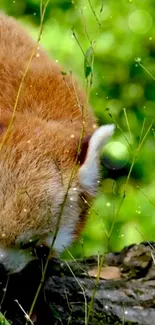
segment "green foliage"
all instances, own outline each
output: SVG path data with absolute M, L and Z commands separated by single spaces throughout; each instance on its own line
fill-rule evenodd
M 44 28 L 41 43 L 55 60 L 63 64 L 65 73 L 71 71 L 78 76 L 82 86 L 86 84 L 86 79 L 93 71 L 93 80 L 90 97 L 90 102 L 98 119 L 100 124 L 114 122 L 117 126 L 116 133 L 113 139 L 103 152 L 101 159 L 103 169 L 104 179 L 97 197 L 90 212 L 90 217 L 85 231 L 83 235 L 83 240 L 71 250 L 76 257 L 85 254 L 90 255 L 98 252 L 103 253 L 107 248 L 107 241 L 110 249 L 117 250 L 128 244 L 145 240 L 154 240 L 155 226 L 155 130 L 153 125 L 136 158 L 136 149 L 154 118 L 155 102 L 155 19 L 154 0 L 122 0 L 118 1 L 112 0 L 73 1 L 65 0 L 50 1 L 46 12 Z M 35 0 L 0 0 L 0 6 L 21 21 L 31 33 L 33 37 L 37 39 L 40 17 L 40 0 Z M 130 168 L 132 172 L 126 186 L 125 197 L 119 210 L 120 203 L 124 194 L 124 187 Z M 108 240 L 105 227 L 108 233 L 112 227 L 110 240 Z M 73 35 L 72 28 L 76 33 L 80 46 Z M 92 66 L 94 52 L 95 53 L 93 70 Z
M 0 312 L 0 325 L 11 325 L 6 319 L 4 315 Z

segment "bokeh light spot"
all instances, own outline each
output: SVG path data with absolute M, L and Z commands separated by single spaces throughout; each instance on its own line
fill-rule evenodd
M 130 28 L 134 33 L 139 34 L 144 34 L 148 32 L 151 28 L 153 23 L 152 15 L 151 17 L 150 13 L 144 10 L 137 10 L 133 12 L 132 13 L 129 17 L 128 22 Z
M 101 157 L 103 165 L 104 165 L 109 169 L 118 170 L 124 167 L 127 163 L 129 159 L 129 153 L 127 147 L 123 144 L 119 142 L 110 142 L 104 147 L 103 152 Z

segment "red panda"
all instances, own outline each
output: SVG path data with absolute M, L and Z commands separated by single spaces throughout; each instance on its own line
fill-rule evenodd
M 57 221 L 66 193 L 71 173 L 76 162 L 74 177 L 69 188 L 62 213 L 57 236 L 54 245 L 54 250 L 58 253 L 71 244 L 81 231 L 85 223 L 85 212 L 86 208 L 82 196 L 89 200 L 96 191 L 99 172 L 99 154 L 101 149 L 112 135 L 114 130 L 114 125 L 108 125 L 97 128 L 97 122 L 87 102 L 86 95 L 81 91 L 71 75 L 62 74 L 61 67 L 51 60 L 39 45 L 22 84 L 22 86 L 13 123 L 4 142 L 4 137 L 10 122 L 22 77 L 27 67 L 29 59 L 36 44 L 15 20 L 1 13 L 0 18 L 0 141 L 3 145 L 0 151 L 0 262 L 10 271 L 15 272 L 22 269 L 32 257 L 23 246 L 36 240 L 39 244 L 43 243 L 50 246 L 57 227 Z M 84 136 L 81 147 L 81 154 L 76 160 L 81 133 L 82 125 L 84 129 Z M 83 110 L 86 114 L 83 120 Z

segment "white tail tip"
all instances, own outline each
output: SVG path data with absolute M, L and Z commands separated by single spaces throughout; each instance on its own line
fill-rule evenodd
M 78 174 L 81 187 L 87 192 L 93 195 L 96 191 L 98 178 L 99 176 L 99 157 L 101 150 L 106 144 L 109 139 L 113 134 L 114 132 L 115 126 L 114 124 L 110 124 L 110 125 L 101 126 L 95 131 L 90 139 L 87 154 L 84 163 L 79 170 L 79 174 Z

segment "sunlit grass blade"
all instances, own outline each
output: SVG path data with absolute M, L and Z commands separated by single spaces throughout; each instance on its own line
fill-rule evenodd
M 155 77 L 146 69 L 144 65 L 137 60 L 134 60 L 142 67 L 143 71 L 144 69 L 146 73 L 155 81 Z
M 155 203 L 151 202 L 153 201 L 151 200 L 150 199 L 147 195 L 147 194 L 142 191 L 139 186 L 136 186 L 136 187 L 141 193 L 150 203 L 153 207 L 155 207 Z
M 142 137 L 144 130 L 146 122 L 146 117 L 144 117 L 144 118 L 141 130 L 140 136 L 139 143 L 141 143 Z
M 154 122 L 153 120 L 152 122 L 148 128 L 141 141 L 136 150 L 136 152 L 134 156 L 128 173 L 124 187 L 124 189 L 122 197 L 120 203 L 116 212 L 116 215 L 114 220 L 116 220 L 119 214 L 124 201 L 125 200 L 127 187 L 130 179 L 133 168 L 137 159 L 142 146 L 145 140 L 149 133 Z M 110 237 L 111 237 L 114 226 L 114 221 L 113 221 L 110 233 Z
M 94 16 L 99 27 L 100 29 L 101 25 L 101 24 L 96 14 L 92 4 L 90 0 L 88 0 L 90 7 Z M 101 8 L 102 10 L 102 7 Z
M 102 219 L 95 209 L 91 206 L 87 200 L 82 196 L 81 197 L 86 204 L 88 205 L 92 212 L 94 212 L 94 213 L 98 218 L 99 216 L 99 219 L 102 223 L 106 236 L 109 237 L 108 231 L 107 231 Z
M 132 151 L 133 149 L 129 141 L 124 132 L 116 120 L 113 116 L 109 111 L 109 109 L 105 109 L 108 111 L 108 114 L 115 124 L 116 126 L 120 131 L 124 137 L 127 143 L 131 149 Z
M 65 262 L 74 278 L 82 291 L 84 299 L 85 311 L 85 325 L 87 325 L 87 321 L 88 317 L 87 316 L 87 300 L 84 288 L 83 287 L 78 279 L 75 275 L 67 261 L 65 261 Z
M 126 122 L 128 131 L 130 136 L 130 146 L 132 147 L 131 143 L 132 139 L 131 131 L 129 123 L 129 120 L 127 115 L 126 108 L 123 108 L 123 110 L 125 117 Z

